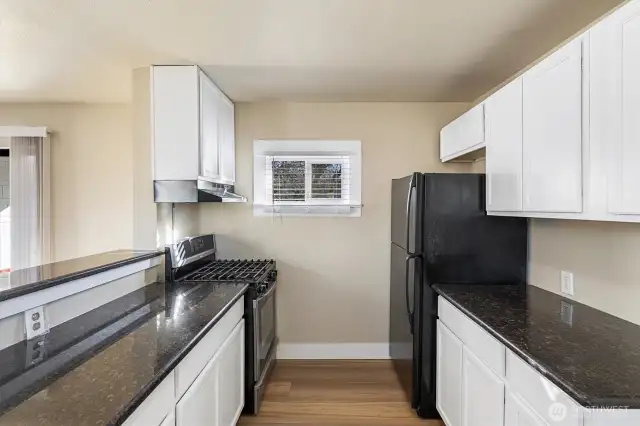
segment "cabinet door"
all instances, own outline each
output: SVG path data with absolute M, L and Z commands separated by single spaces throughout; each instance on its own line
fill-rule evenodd
M 591 125 L 595 136 L 608 154 L 607 175 L 607 212 L 618 214 L 640 214 L 640 167 L 636 164 L 640 154 L 640 2 L 636 0 L 629 3 L 595 26 L 591 31 L 591 66 L 594 78 L 591 82 L 592 103 L 592 112 Z
M 193 180 L 197 178 L 198 172 L 198 136 L 199 132 L 198 97 L 198 68 L 194 66 L 152 66 L 151 71 L 151 91 L 153 174 L 153 178 L 157 180 Z
M 165 420 L 173 414 L 175 402 L 175 396 L 174 392 L 175 386 L 175 372 L 171 371 L 167 376 L 126 420 L 123 425 L 126 426 L 155 426 L 160 425 L 165 426 Z
M 518 78 L 491 96 L 485 103 L 485 116 L 487 131 L 486 154 L 487 204 L 487 211 L 522 211 L 522 104 L 522 78 Z
M 231 184 L 235 184 L 235 114 L 234 105 L 224 94 L 220 93 L 220 121 L 219 126 L 221 131 L 220 140 L 220 159 L 221 157 L 220 169 L 221 181 Z
M 440 137 L 440 157 L 442 161 L 446 161 L 454 159 L 461 155 L 471 152 L 484 146 L 485 141 L 484 122 L 484 104 L 479 104 L 459 117 L 441 130 Z
M 436 403 L 438 411 L 445 422 L 447 426 L 462 426 L 461 415 L 461 405 L 462 357 L 463 347 L 461 342 L 442 322 L 438 320 L 437 327 L 437 349 L 436 372 Z
M 547 426 L 547 424 L 518 396 L 507 391 L 506 399 L 505 414 L 505 426 Z
M 220 143 L 219 139 L 220 135 L 219 122 L 220 109 L 219 94 L 217 87 L 212 82 L 204 73 L 200 71 L 200 175 L 206 178 L 213 179 L 220 179 Z
M 175 410 L 171 410 L 171 411 L 164 420 L 160 426 L 176 426 L 176 423 Z
M 180 400 L 176 406 L 176 426 L 221 426 L 218 420 L 219 406 L 219 378 L 220 372 L 217 354 L 206 366 L 187 391 Z
M 582 61 L 584 37 L 579 37 L 569 43 L 524 74 L 523 79 L 523 180 L 524 210 L 534 212 L 582 212 L 582 169 L 583 107 L 582 96 L 583 80 Z
M 219 388 L 223 390 L 219 395 L 218 408 L 219 406 L 218 421 L 219 426 L 231 426 L 235 425 L 239 418 L 244 406 L 245 394 L 244 390 L 245 358 L 245 344 L 244 319 L 235 328 L 224 347 L 222 348 L 218 362 L 219 366 Z
M 465 346 L 463 350 L 462 383 L 462 426 L 481 426 L 492 425 L 501 426 L 504 422 L 504 399 L 505 385 L 497 375 L 482 361 L 477 357 Z

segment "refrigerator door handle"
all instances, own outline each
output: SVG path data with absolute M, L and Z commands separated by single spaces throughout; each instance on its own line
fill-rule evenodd
M 406 245 L 407 253 L 411 256 L 415 256 L 415 253 L 411 252 L 410 246 L 410 225 L 411 203 L 411 199 L 414 187 L 415 187 L 415 173 L 411 179 L 407 197 L 406 206 L 406 223 L 405 227 L 406 241 Z
M 405 297 L 406 307 L 410 328 L 411 335 L 413 332 L 413 315 L 414 313 L 411 308 L 411 303 L 409 299 L 409 289 L 410 284 L 409 269 L 410 261 L 417 257 L 413 255 L 408 255 L 405 260 Z

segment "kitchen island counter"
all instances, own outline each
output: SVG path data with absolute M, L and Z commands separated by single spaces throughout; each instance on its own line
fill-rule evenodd
M 156 283 L 126 295 L 52 329 L 38 349 L 42 355 L 31 362 L 34 352 L 33 341 L 24 341 L 0 351 L 0 424 L 4 426 L 31 425 L 120 425 L 124 421 L 247 291 L 247 284 L 176 283 Z
M 117 250 L 63 261 L 50 263 L 28 268 L 15 270 L 2 277 L 3 281 L 0 286 L 0 302 L 25 295 L 111 270 L 164 255 L 164 251 L 156 250 Z

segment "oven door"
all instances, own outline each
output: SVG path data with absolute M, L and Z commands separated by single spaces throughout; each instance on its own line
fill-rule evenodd
M 261 378 L 262 374 L 267 366 L 269 360 L 272 356 L 271 352 L 276 350 L 276 331 L 277 327 L 276 310 L 276 283 L 274 282 L 267 292 L 253 301 L 254 327 L 254 345 L 255 349 L 254 372 L 254 379 L 257 383 Z

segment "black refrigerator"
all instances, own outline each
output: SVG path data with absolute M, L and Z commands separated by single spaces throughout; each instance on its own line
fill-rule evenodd
M 430 286 L 437 283 L 492 284 L 514 285 L 526 282 L 528 244 L 527 240 L 528 224 L 525 218 L 487 216 L 485 209 L 485 174 L 431 174 L 415 173 L 402 179 L 394 179 L 392 184 L 390 292 L 390 354 L 395 370 L 411 404 L 421 418 L 439 418 L 435 407 L 436 389 L 435 363 L 436 357 L 437 296 Z

